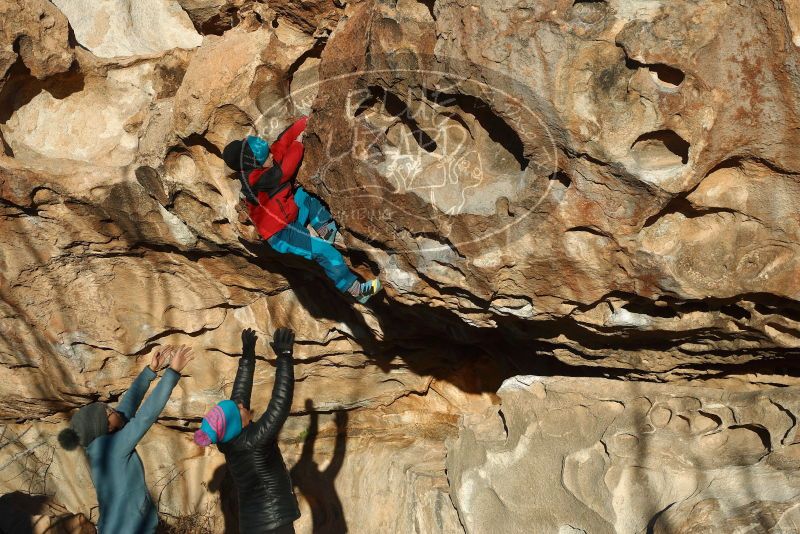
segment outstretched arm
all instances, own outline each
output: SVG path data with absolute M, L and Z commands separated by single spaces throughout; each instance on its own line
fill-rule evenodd
M 276 163 L 281 163 L 286 155 L 287 151 L 295 140 L 306 128 L 308 117 L 304 116 L 299 119 L 280 135 L 278 139 L 271 145 L 270 150 Z
M 151 382 L 156 378 L 156 374 L 164 365 L 166 360 L 172 353 L 174 347 L 168 346 L 159 346 L 154 351 L 149 365 L 141 371 L 128 390 L 123 396 L 116 409 L 119 412 L 124 416 L 126 420 L 130 420 L 135 414 L 139 407 L 144 396 L 149 388 Z
M 147 431 L 157 419 L 167 402 L 174 388 L 181 376 L 180 372 L 193 357 L 190 348 L 183 346 L 174 353 L 170 367 L 164 374 L 153 391 L 144 402 L 141 407 L 125 426 L 114 435 L 113 446 L 119 454 L 130 454 Z
M 133 418 L 152 381 L 157 377 L 156 373 L 148 366 L 142 370 L 123 396 L 116 409 L 119 412 L 128 420 Z
M 280 164 L 282 175 L 280 179 L 280 183 L 283 183 L 291 179 L 296 173 L 304 154 L 304 147 L 302 143 L 295 141 L 294 140 L 288 148 L 284 157 Z
M 181 375 L 172 369 L 168 369 L 159 381 L 157 386 L 138 411 L 121 430 L 114 435 L 114 446 L 121 454 L 128 454 L 133 451 L 140 440 L 156 420 L 162 411 Z
M 250 406 L 255 364 L 255 346 L 257 339 L 255 332 L 251 329 L 244 329 L 241 335 L 242 343 L 242 355 L 239 361 L 238 367 L 232 390 L 231 397 L 233 401 L 242 403 L 248 410 Z
M 292 402 L 294 382 L 292 350 L 294 335 L 290 329 L 281 328 L 276 332 L 272 346 L 277 355 L 275 379 L 272 396 L 266 411 L 246 436 L 246 446 L 253 447 L 262 445 L 275 439 L 288 416 Z

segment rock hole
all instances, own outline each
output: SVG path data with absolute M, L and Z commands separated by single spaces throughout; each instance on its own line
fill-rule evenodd
M 750 312 L 740 306 L 735 304 L 720 307 L 720 311 L 725 314 L 739 320 L 750 320 L 752 316 Z
M 2 146 L 3 152 L 5 156 L 13 158 L 14 157 L 14 153 L 12 149 L 5 140 L 5 139 L 1 130 L 0 133 L 0 145 Z
M 736 213 L 736 211 L 728 208 L 705 208 L 699 209 L 686 198 L 692 191 L 680 194 L 671 200 L 657 213 L 649 217 L 643 225 L 643 229 L 650 227 L 657 223 L 660 219 L 670 214 L 679 213 L 688 219 L 697 218 L 717 213 Z
M 271 24 L 272 28 L 278 28 L 279 26 L 279 24 L 278 17 L 276 17 L 272 20 Z
M 656 513 L 648 522 L 646 529 L 646 534 L 655 534 L 658 523 L 661 516 L 667 512 L 670 508 L 676 504 L 676 502 L 672 502 L 667 506 Z
M 378 99 L 375 93 L 370 89 L 370 95 L 365 99 L 361 102 L 354 113 L 354 117 L 358 117 L 371 108 L 377 104 Z
M 508 439 L 509 435 L 509 431 L 507 421 L 505 415 L 502 410 L 498 410 L 498 414 L 500 418 L 502 423 L 505 436 L 505 439 Z
M 67 42 L 69 47 L 74 49 L 82 46 L 80 44 L 75 36 L 73 26 L 69 24 L 67 26 Z
M 643 230 L 650 228 L 666 215 L 677 212 L 682 214 L 684 211 L 683 207 L 688 206 L 689 209 L 693 209 L 691 205 L 685 197 L 681 196 L 682 197 L 676 197 L 669 201 L 663 208 L 653 215 L 647 218 L 642 226 Z
M 495 203 L 495 214 L 498 215 L 508 217 L 516 217 L 516 212 L 512 207 L 508 198 L 506 197 L 499 197 Z
M 623 47 L 623 52 L 625 55 L 625 66 L 631 70 L 647 69 L 656 81 L 671 88 L 675 88 L 681 85 L 685 78 L 685 73 L 681 70 L 675 67 L 662 63 L 644 63 L 636 60 L 630 57 Z
M 570 176 L 563 171 L 560 170 L 553 173 L 548 176 L 548 188 L 553 198 L 558 202 L 562 202 L 572 182 Z
M 470 132 L 470 128 L 469 126 L 463 117 L 456 113 L 442 113 L 442 116 L 452 120 L 458 123 L 462 127 L 463 127 L 465 131 Z
M 562 171 L 558 171 L 548 176 L 549 180 L 553 182 L 557 182 L 565 188 L 569 188 L 571 184 L 571 179 L 568 174 Z
M 682 84 L 685 78 L 685 74 L 680 69 L 664 64 L 652 64 L 646 66 L 655 77 L 666 84 L 676 87 Z
M 523 143 L 517 132 L 482 99 L 470 95 L 460 94 L 448 94 L 437 91 L 425 90 L 428 99 L 444 107 L 456 106 L 465 112 L 473 116 L 486 131 L 491 139 L 505 148 L 516 160 L 519 164 L 521 172 L 529 166 L 529 159 L 525 156 Z
M 680 313 L 685 314 L 695 312 L 700 312 L 707 313 L 712 311 L 712 307 L 710 302 L 703 300 L 698 300 L 694 301 L 685 301 L 680 304 Z
M 718 171 L 729 169 L 736 169 L 741 171 L 743 168 L 745 163 L 744 159 L 738 156 L 734 156 L 726 159 L 722 161 L 713 167 L 706 173 L 705 178 L 713 174 Z
M 800 338 L 800 330 L 778 323 L 772 322 L 766 322 L 765 324 L 776 330 L 781 333 L 795 338 Z
M 687 164 L 689 157 L 690 144 L 672 130 L 660 130 L 641 135 L 632 146 L 633 156 L 639 166 L 648 169 L 662 169 Z
M 777 297 L 773 295 L 752 295 L 750 300 L 762 298 L 769 301 L 769 303 L 755 301 L 754 309 L 762 315 L 770 315 L 774 314 L 782 316 L 796 322 L 800 322 L 800 310 L 789 304 L 791 301 L 785 300 L 779 301 Z
M 621 307 L 625 310 L 635 314 L 646 315 L 652 317 L 664 318 L 668 319 L 676 317 L 677 312 L 672 306 L 657 306 L 654 302 L 646 298 L 643 297 L 639 298 L 635 298 Z
M 299 56 L 290 66 L 287 72 L 286 79 L 287 88 L 291 87 L 295 75 L 301 68 L 306 61 L 310 59 L 321 59 L 321 56 L 327 42 L 327 40 L 321 39 L 316 42 L 314 46 Z
M 283 96 L 288 96 L 287 101 L 290 105 L 290 113 L 295 116 L 306 115 L 310 114 L 320 86 L 319 69 L 322 54 L 327 43 L 327 39 L 318 39 L 313 46 L 298 56 L 290 66 L 282 83 Z M 276 96 L 268 91 L 264 91 L 257 97 L 257 106 L 262 110 L 269 109 Z
M 238 16 L 238 12 L 236 8 L 229 8 L 226 10 L 214 15 L 209 18 L 204 20 L 200 20 L 192 16 L 192 12 L 188 13 L 195 27 L 196 31 L 202 35 L 215 35 L 220 36 L 237 25 L 239 21 Z
M 577 227 L 572 227 L 566 230 L 566 232 L 580 232 L 587 233 L 601 237 L 608 238 L 608 234 L 597 228 L 593 226 L 575 226 Z
M 716 414 L 702 410 L 698 410 L 698 414 L 710 420 L 715 424 L 715 428 L 719 428 L 723 423 L 722 419 Z

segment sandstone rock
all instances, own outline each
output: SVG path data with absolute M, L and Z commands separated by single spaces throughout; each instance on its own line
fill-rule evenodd
M 234 25 L 233 20 L 236 15 L 237 8 L 236 6 L 242 2 L 230 2 L 227 0 L 177 0 L 181 7 L 189 16 L 197 30 L 203 34 L 220 34 Z
M 314 45 L 311 39 L 297 31 L 275 32 L 262 28 L 253 31 L 233 30 L 222 38 L 209 37 L 206 44 L 197 51 L 189 65 L 182 84 L 175 97 L 173 127 L 176 133 L 182 137 L 188 137 L 194 134 L 202 134 L 220 150 L 230 141 L 256 132 L 272 138 L 287 126 L 291 118 L 286 114 L 292 112 L 280 103 L 290 90 L 282 77 L 300 55 Z
M 176 0 L 144 0 L 120 2 L 109 1 L 57 0 L 53 3 L 67 16 L 75 32 L 75 36 L 78 42 L 97 56 L 106 58 L 124 56 L 150 55 L 159 53 L 175 48 L 192 48 L 200 45 L 202 38 L 195 30 L 187 14 Z
M 73 2 L 0 4 L 0 142 L 0 495 L 50 495 L 29 502 L 35 522 L 97 522 L 86 465 L 53 446 L 56 430 L 89 398 L 115 402 L 159 343 L 191 343 L 199 356 L 140 449 L 165 522 L 196 533 L 234 531 L 230 484 L 215 450 L 200 451 L 188 440 L 202 413 L 229 392 L 243 327 L 254 327 L 259 335 L 255 406 L 265 407 L 274 376 L 268 336 L 280 325 L 297 330 L 296 395 L 281 444 L 298 485 L 302 511 L 299 532 L 447 532 L 500 530 L 639 531 L 674 532 L 708 529 L 791 532 L 797 523 L 796 476 L 800 453 L 794 435 L 798 306 L 798 59 L 796 2 L 573 2 L 361 1 L 160 0 L 145 2 Z M 346 259 L 361 276 L 381 275 L 386 293 L 363 307 L 338 294 L 314 264 L 275 253 L 258 240 L 220 155 L 227 142 L 250 133 L 274 137 L 300 114 L 311 114 L 299 182 L 325 200 L 339 223 Z M 498 385 L 512 375 L 564 375 L 596 378 L 508 382 L 501 392 L 506 430 L 496 408 Z M 453 440 L 446 469 L 444 440 Z
M 495 437 L 474 423 L 462 426 L 458 439 L 448 445 L 447 471 L 457 509 L 466 532 L 482 532 L 487 524 L 503 532 L 529 532 L 532 524 L 542 531 L 563 532 L 689 532 L 703 530 L 748 528 L 760 532 L 790 532 L 797 524 L 797 488 L 800 483 L 792 463 L 779 460 L 795 454 L 797 402 L 796 388 L 770 389 L 741 393 L 701 387 L 630 383 L 591 378 L 576 379 L 521 376 L 507 380 L 499 392 L 503 405 L 488 417 L 504 424 L 505 433 Z
M 448 404 L 434 401 L 423 404 L 413 400 L 402 400 L 390 406 L 369 411 L 339 412 L 335 416 L 313 412 L 309 415 L 290 418 L 282 435 L 281 447 L 296 486 L 303 517 L 295 524 L 299 533 L 356 531 L 429 532 L 450 533 L 459 529 L 457 514 L 451 503 L 443 466 L 444 456 L 443 438 L 454 430 L 454 416 L 448 413 Z M 139 446 L 152 496 L 165 520 L 192 527 L 197 532 L 228 532 L 236 529 L 236 496 L 224 467 L 224 457 L 213 448 L 202 450 L 191 442 L 191 437 L 175 422 L 157 424 Z M 0 443 L 0 465 L 5 465 L 0 481 L 5 489 L 30 487 L 33 491 L 48 492 L 68 509 L 79 512 L 96 521 L 96 506 L 86 463 L 72 453 L 60 450 L 54 443 L 56 424 L 38 422 L 5 426 Z M 362 495 L 370 495 L 370 506 L 363 506 Z M 304 401 L 302 411 L 311 407 Z M 253 406 L 264 406 L 258 399 Z
M 3 136 L 15 157 L 35 167 L 42 167 L 46 160 L 71 160 L 105 166 L 123 166 L 132 162 L 137 151 L 139 115 L 144 112 L 155 95 L 151 82 L 155 63 L 143 63 L 129 68 L 110 70 L 104 78 L 75 76 L 71 84 L 60 83 L 59 93 L 36 86 L 25 87 L 14 96 L 17 109 L 2 127 Z
M 786 46 L 790 29 L 784 13 L 765 4 L 742 11 L 723 2 L 652 4 L 636 9 L 624 2 L 550 2 L 529 10 L 509 10 L 503 5 L 439 1 L 431 11 L 419 2 L 399 2 L 395 8 L 356 5 L 326 46 L 303 179 L 326 199 L 347 230 L 350 246 L 363 246 L 384 272 L 393 298 L 408 305 L 430 303 L 447 308 L 473 325 L 518 325 L 517 318 L 546 325 L 518 330 L 550 339 L 558 357 L 572 364 L 585 359 L 588 350 L 598 365 L 642 368 L 635 354 L 602 355 L 590 345 L 624 329 L 632 350 L 658 354 L 666 366 L 691 363 L 696 348 L 724 345 L 731 351 L 758 349 L 760 358 L 770 358 L 797 341 L 787 329 L 765 325 L 752 309 L 765 305 L 756 295 L 776 295 L 791 308 L 797 297 L 796 237 L 787 237 L 782 228 L 796 217 L 771 208 L 796 171 L 794 114 L 797 78 L 785 75 L 783 65 L 797 62 L 797 47 Z M 735 169 L 762 193 L 746 207 L 757 219 L 708 198 L 709 205 L 694 204 L 707 179 L 710 184 Z M 647 343 L 646 336 L 668 323 L 693 325 L 666 329 L 695 331 L 682 350 Z M 567 317 L 578 324 L 567 333 L 552 323 Z M 740 28 L 738 35 L 713 28 Z
M 284 20 L 308 33 L 319 35 L 323 35 L 334 30 L 340 18 L 341 14 L 339 8 L 343 6 L 335 0 L 302 0 L 298 2 L 284 0 L 270 1 L 270 7 Z
M 41 79 L 66 71 L 73 61 L 73 54 L 68 42 L 68 23 L 63 14 L 49 2 L 42 0 L 33 0 L 26 2 L 0 1 L 0 16 L 2 20 L 0 27 L 0 77 L 4 77 L 19 55 L 24 65 L 33 77 Z

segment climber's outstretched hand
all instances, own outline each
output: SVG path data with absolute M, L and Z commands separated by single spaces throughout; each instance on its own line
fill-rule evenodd
M 295 335 L 293 331 L 289 328 L 280 328 L 274 333 L 273 340 L 270 344 L 278 357 L 284 356 L 291 357 L 293 352 L 293 347 Z
M 192 351 L 192 348 L 186 345 L 181 345 L 176 347 L 173 353 L 170 364 L 170 368 L 179 373 L 181 373 L 188 363 L 194 359 L 194 355 Z
M 243 330 L 241 335 L 242 345 L 242 354 L 244 358 L 255 358 L 255 348 L 258 337 L 253 329 L 248 328 Z
M 170 345 L 165 345 L 163 346 L 159 346 L 154 350 L 149 367 L 153 372 L 157 372 L 165 367 L 168 360 L 176 348 Z

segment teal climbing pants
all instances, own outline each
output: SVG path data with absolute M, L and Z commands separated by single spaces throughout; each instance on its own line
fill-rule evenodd
M 299 210 L 297 219 L 275 234 L 266 241 L 277 252 L 284 254 L 293 254 L 318 263 L 340 291 L 344 292 L 348 290 L 357 279 L 347 266 L 341 253 L 330 243 L 318 237 L 311 235 L 307 227 L 309 224 L 316 229 L 333 219 L 330 213 L 318 199 L 309 194 L 300 186 L 294 193 L 294 198 Z

